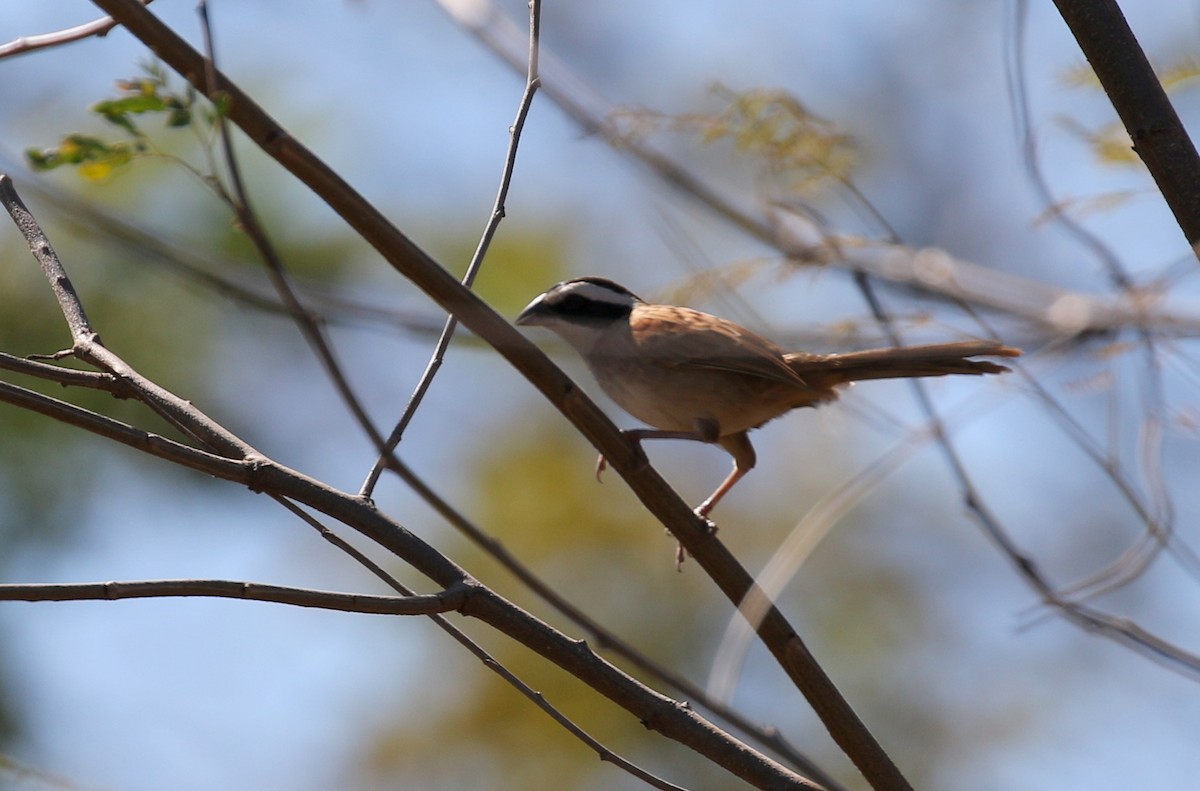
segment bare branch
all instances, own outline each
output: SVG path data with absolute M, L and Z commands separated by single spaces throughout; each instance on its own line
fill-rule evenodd
M 38 50 L 62 45 L 94 36 L 103 37 L 117 24 L 111 17 L 104 17 L 94 21 L 59 31 L 48 33 L 21 37 L 0 46 L 0 59 L 18 55 Z M 147 5 L 154 0 L 141 0 Z
M 259 270 L 242 269 L 229 270 L 224 262 L 205 256 L 202 250 L 163 237 L 120 216 L 54 187 L 50 182 L 33 182 L 21 187 L 27 198 L 32 194 L 39 202 L 56 206 L 61 222 L 74 226 L 91 237 L 102 239 L 120 248 L 131 263 L 154 270 L 164 269 L 176 276 L 234 302 L 275 315 L 291 316 L 290 312 L 278 299 L 270 285 L 251 280 Z M 383 328 L 436 339 L 443 324 L 442 320 L 406 312 L 386 305 L 372 304 L 339 293 L 327 284 L 310 278 L 302 282 L 301 291 L 305 293 L 304 305 L 320 327 L 332 325 Z
M 110 391 L 114 396 L 123 398 L 132 396 L 132 392 L 125 388 L 121 380 L 111 374 L 77 370 L 23 358 L 0 352 L 0 369 L 21 373 L 58 383 L 65 387 L 71 386 Z
M 303 607 L 369 614 L 426 615 L 460 610 L 470 594 L 471 586 L 465 583 L 458 584 L 436 594 L 395 596 L 354 594 L 227 580 L 188 579 L 180 580 L 115 581 L 96 583 L 38 584 L 0 584 L 0 601 L 60 601 L 113 600 L 166 597 L 213 597 L 272 602 Z
M 7 382 L 0 381 L 0 401 L 43 415 L 163 459 L 197 471 L 246 484 L 250 483 L 250 465 L 197 449 L 77 406 Z
M 209 447 L 233 457 L 244 458 L 255 455 L 254 449 L 193 406 L 144 377 L 103 345 L 97 332 L 92 328 L 77 294 L 61 262 L 41 228 L 15 191 L 11 178 L 5 174 L 0 174 L 0 202 L 22 232 L 51 287 L 65 318 L 73 340 L 72 354 L 125 381 L 131 389 L 132 394 L 169 422 Z
M 1136 151 L 1148 168 L 1193 250 L 1200 244 L 1200 157 L 1144 53 L 1115 0 L 1055 0 L 1055 4 L 1075 37 L 1129 133 Z
M 497 194 L 489 220 L 462 280 L 463 287 L 470 289 L 476 277 L 497 229 L 506 212 L 506 201 L 515 167 L 520 138 L 535 94 L 540 85 L 538 70 L 541 0 L 529 0 L 530 22 L 528 55 L 525 87 L 519 103 L 516 118 L 510 129 L 510 139 Z M 457 317 L 451 314 L 448 318 L 426 368 L 385 446 L 385 452 L 381 453 L 361 487 L 360 495 L 370 498 L 389 457 L 399 444 L 406 429 L 441 366 L 445 353 L 458 325 Z
M 918 250 L 905 245 L 887 242 L 872 242 L 848 235 L 827 234 L 823 245 L 854 252 L 850 257 L 821 260 L 831 267 L 867 274 L 873 278 L 919 290 L 932 290 L 937 296 L 957 303 L 992 309 L 1023 320 L 1040 332 L 1038 338 L 1073 338 L 1093 333 L 1132 329 L 1143 330 L 1167 337 L 1194 337 L 1200 334 L 1200 314 L 1169 303 L 1153 290 L 1131 288 L 1115 295 L 1086 293 L 999 272 L 936 249 Z M 799 264 L 814 259 L 816 252 L 804 243 L 790 240 L 807 234 L 793 226 L 805 222 L 791 213 L 776 209 L 771 218 L 777 234 L 776 248 Z

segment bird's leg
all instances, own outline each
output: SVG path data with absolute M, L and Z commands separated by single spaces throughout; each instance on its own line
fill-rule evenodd
M 706 519 L 708 515 L 724 495 L 749 471 L 739 467 L 735 459 L 733 469 L 716 490 L 695 509 L 696 515 Z
M 698 426 L 699 430 L 694 432 L 684 431 L 672 431 L 648 428 L 623 430 L 622 433 L 626 438 L 639 443 L 643 440 L 650 439 L 676 439 L 696 441 L 710 443 L 717 441 L 717 432 L 716 425 L 710 421 L 699 421 Z M 601 474 L 607 467 L 607 461 L 603 454 L 599 454 L 597 461 L 595 471 L 597 481 L 601 481 Z M 708 425 L 712 426 L 711 430 L 707 429 Z
M 720 438 L 717 442 L 734 457 L 733 468 L 727 477 L 711 495 L 695 509 L 696 514 L 705 520 L 716 505 L 740 479 L 746 475 L 756 464 L 756 454 L 749 440 L 746 431 Z
M 639 443 L 647 439 L 677 439 L 719 444 L 734 457 L 734 469 L 713 494 L 694 510 L 695 514 L 706 523 L 711 533 L 715 533 L 718 527 L 708 518 L 708 514 L 718 502 L 756 463 L 756 454 L 745 431 L 721 438 L 718 424 L 711 420 L 703 419 L 696 422 L 696 431 L 677 431 L 647 428 L 626 430 L 622 432 L 626 437 Z M 682 544 L 678 542 L 675 555 L 676 570 L 680 572 L 687 553 Z M 608 464 L 602 453 L 598 458 L 596 468 L 597 481 Z

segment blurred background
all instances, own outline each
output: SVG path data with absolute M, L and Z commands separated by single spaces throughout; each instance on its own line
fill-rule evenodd
M 1083 56 L 1050 4 L 982 3 L 547 2 L 542 37 L 547 74 L 574 74 L 565 90 L 686 166 L 752 216 L 801 205 L 848 242 L 889 236 L 936 264 L 959 258 L 1034 301 L 1036 283 L 1115 300 L 1109 260 L 1182 319 L 1147 352 L 1129 330 L 1074 340 L 1062 325 L 1003 310 L 984 311 L 988 327 L 1027 350 L 1024 375 L 928 384 L 981 500 L 1054 585 L 1106 569 L 1154 526 L 1175 536 L 1131 581 L 1091 602 L 1187 650 L 1200 650 L 1196 544 L 1197 371 L 1187 329 L 1195 320 L 1196 262 L 1146 173 L 1103 148 L 1114 114 L 1103 93 L 1080 78 Z M 755 571 L 795 532 L 823 537 L 778 596 L 781 607 L 916 788 L 931 789 L 1191 788 L 1199 771 L 1200 689 L 1194 676 L 1051 616 L 966 509 L 963 494 L 906 383 L 865 383 L 828 408 L 791 415 L 755 434 L 760 465 L 717 510 L 721 539 Z M 643 786 L 594 756 L 425 621 L 210 599 L 0 605 L 0 789 L 623 789 Z M 142 72 L 146 49 L 120 29 L 107 36 L 0 60 L 0 161 L 52 239 L 108 346 L 280 462 L 356 492 L 374 457 L 291 322 L 240 294 L 269 294 L 262 268 L 225 207 L 173 155 L 204 170 L 204 143 L 150 119 L 143 123 L 158 153 L 97 179 L 70 168 L 31 174 L 22 152 L 54 146 L 69 132 L 121 137 L 87 108 Z M 853 789 L 863 784 L 768 656 L 753 646 L 739 667 L 717 659 L 731 608 L 693 565 L 674 572 L 671 543 L 614 474 L 594 482 L 594 451 L 495 354 L 461 331 L 399 454 L 443 495 L 589 613 L 651 656 L 701 684 L 722 671 L 733 703 L 753 721 L 771 724 Z M 211 6 L 219 67 L 439 261 L 461 275 L 490 213 L 524 78 L 435 2 L 213 2 Z M 648 298 L 682 302 L 732 318 L 795 346 L 828 352 L 887 342 L 848 272 L 836 266 L 786 260 L 584 130 L 542 93 L 528 118 L 504 220 L 477 289 L 509 317 L 555 280 L 587 274 L 613 277 Z M 273 503 L 7 406 L 0 406 L 0 579 L 9 583 L 212 577 L 380 594 L 379 582 Z M 391 426 L 421 374 L 444 316 L 275 164 L 241 141 L 250 197 L 310 304 L 326 317 L 338 352 L 375 421 Z M 703 123 L 755 88 L 787 92 L 845 136 L 846 172 L 800 184 L 722 135 L 705 144 Z M 690 789 L 730 788 L 730 777 L 655 735 L 521 648 L 458 617 L 454 621 L 615 751 Z M 42 276 L 12 225 L 0 233 L 0 349 L 19 355 L 57 351 L 70 340 Z M 385 477 L 376 497 L 382 508 L 515 601 L 581 637 L 394 480 Z M 1183 0 L 1128 0 L 1124 9 L 1149 56 L 1167 69 L 1194 63 L 1200 8 Z M 909 342 L 986 334 L 974 315 L 918 289 L 880 284 L 879 296 Z M 729 469 L 720 449 L 661 442 L 649 456 L 688 502 L 699 502 Z M 0 44 L 96 19 L 88 2 L 7 2 L 0 23 Z M 151 8 L 190 42 L 202 41 L 194 3 L 159 0 Z M 131 422 L 146 422 L 133 404 L 71 391 L 66 397 Z M 1181 78 L 1173 95 L 1186 124 L 1200 111 L 1194 90 Z M 597 394 L 580 362 L 540 335 L 562 366 Z M 496 4 L 518 35 L 528 26 L 524 2 Z M 416 574 L 380 558 L 404 582 L 428 591 Z

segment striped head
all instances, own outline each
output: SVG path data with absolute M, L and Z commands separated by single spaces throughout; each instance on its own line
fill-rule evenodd
M 644 304 L 642 300 L 623 286 L 604 278 L 590 276 L 559 282 L 533 300 L 516 319 L 516 324 L 523 326 L 542 326 L 554 332 L 579 351 L 586 352 L 604 330 L 618 323 L 627 323 L 635 305 Z

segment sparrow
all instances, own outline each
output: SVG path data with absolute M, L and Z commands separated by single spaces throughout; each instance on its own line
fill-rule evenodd
M 648 303 L 613 280 L 591 276 L 559 282 L 534 299 L 515 320 L 518 326 L 541 326 L 555 333 L 580 354 L 602 390 L 625 411 L 652 427 L 623 431 L 630 440 L 677 439 L 718 444 L 734 458 L 732 472 L 694 511 L 704 520 L 722 498 L 755 466 L 757 457 L 747 433 L 796 408 L 815 407 L 837 399 L 841 388 L 860 380 L 945 376 L 999 374 L 1010 369 L 990 361 L 969 359 L 977 356 L 1017 357 L 1022 351 L 993 341 L 971 341 L 907 347 L 884 348 L 840 354 L 814 354 L 802 351 L 788 352 L 774 342 L 730 321 L 687 307 Z M 602 454 L 597 465 L 597 477 L 606 465 Z

